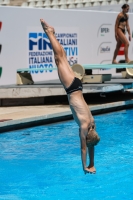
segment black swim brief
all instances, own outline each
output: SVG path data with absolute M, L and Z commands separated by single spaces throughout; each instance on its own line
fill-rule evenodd
M 119 30 L 120 28 L 124 35 L 126 33 L 125 29 L 123 29 L 119 27 L 118 26 Z
M 76 76 L 73 81 L 69 87 L 65 89 L 67 94 L 69 94 L 76 91 L 81 90 L 82 92 L 83 87 L 81 82 L 80 79 L 79 80 Z

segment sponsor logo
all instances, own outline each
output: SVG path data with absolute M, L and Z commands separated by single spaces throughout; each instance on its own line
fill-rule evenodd
M 111 49 L 110 45 L 111 47 L 111 42 L 104 42 L 100 44 L 98 48 L 97 55 L 99 54 L 110 53 Z
M 110 26 L 113 24 L 102 24 L 99 28 L 97 33 L 97 37 L 100 36 L 104 36 L 110 32 Z
M 29 53 L 28 51 L 29 57 L 29 68 L 40 68 L 40 70 L 41 71 L 33 71 L 30 73 L 43 73 L 44 71 L 42 70 L 41 69 L 48 69 L 49 72 L 51 72 L 51 68 L 53 68 L 53 56 L 52 47 L 48 38 L 46 34 L 44 33 L 29 33 Z M 46 72 L 47 72 L 47 70 L 45 71 Z
M 122 44 L 119 50 L 117 55 L 124 55 L 124 44 Z
M 46 34 L 44 33 L 29 33 L 29 49 L 30 51 L 35 50 L 47 50 L 47 48 L 48 46 L 51 51 L 52 49 L 52 47 L 48 39 Z
M 69 63 L 71 66 L 76 63 L 78 62 L 78 34 L 76 33 L 58 33 L 54 35 L 56 36 L 56 37 L 59 42 L 63 47 L 66 53 L 67 59 Z
M 100 49 L 100 53 L 109 53 L 110 51 L 110 47 L 108 46 L 104 47 L 101 47 Z
M 77 63 L 77 58 L 72 57 L 71 56 L 68 60 L 70 66 L 71 66 Z
M 108 33 L 109 33 L 110 29 L 108 28 L 101 28 L 101 34 Z
M 55 66 L 53 49 L 52 48 L 51 44 L 46 34 L 44 33 L 38 32 L 29 32 L 28 35 L 28 67 L 30 68 L 39 69 L 37 68 L 41 69 L 38 71 L 33 70 L 31 73 L 40 73 L 53 72 L 52 68 Z M 72 65 L 78 62 L 78 50 L 77 43 L 78 45 L 77 38 L 77 33 L 56 33 L 55 35 L 60 44 L 62 45 L 65 51 L 69 64 Z

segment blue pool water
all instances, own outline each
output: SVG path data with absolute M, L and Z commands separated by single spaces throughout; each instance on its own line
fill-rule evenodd
M 95 119 L 97 127 L 97 131 L 101 138 L 100 144 L 96 146 L 95 153 L 95 166 L 98 172 L 94 175 L 90 174 L 84 175 L 81 164 L 79 143 L 78 128 L 77 124 L 73 121 L 71 121 L 55 124 L 35 127 L 2 134 L 0 134 L 0 199 L 5 200 L 105 200 L 128 200 L 133 199 L 133 110 L 128 110 L 124 111 L 118 112 L 103 115 L 95 116 Z

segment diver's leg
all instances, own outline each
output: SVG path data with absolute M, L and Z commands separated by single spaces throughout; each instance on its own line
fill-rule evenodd
M 121 30 L 122 29 L 118 29 L 118 35 L 121 41 L 124 45 L 125 46 L 124 49 L 125 56 L 125 60 L 127 63 L 131 61 L 130 60 L 128 56 L 128 53 L 129 43 L 125 35 Z
M 117 63 L 116 58 L 118 54 L 118 52 L 120 48 L 122 43 L 120 39 L 118 39 L 116 46 L 116 48 L 114 52 L 113 61 L 112 59 L 112 64 L 118 64 L 118 61 Z
M 65 52 L 63 48 L 60 44 L 56 38 L 54 34 L 54 28 L 50 26 L 42 19 L 40 20 L 43 28 L 49 39 L 52 46 L 54 52 L 55 60 L 58 70 L 59 77 L 61 81 L 65 88 L 69 87 L 73 80 L 75 76 L 73 71 L 69 65 L 69 64 L 67 60 Z

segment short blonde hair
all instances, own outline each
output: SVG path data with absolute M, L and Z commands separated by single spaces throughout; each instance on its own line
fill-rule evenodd
M 97 132 L 95 131 L 95 127 L 91 127 L 88 132 L 88 133 L 86 137 L 86 145 L 87 147 L 91 147 L 97 145 L 97 144 L 100 140 L 100 138 Z

